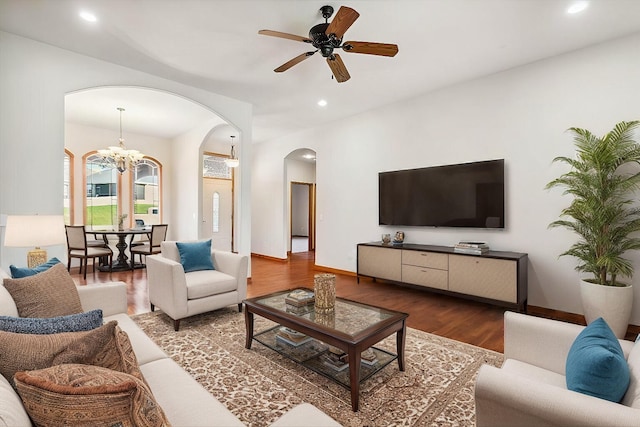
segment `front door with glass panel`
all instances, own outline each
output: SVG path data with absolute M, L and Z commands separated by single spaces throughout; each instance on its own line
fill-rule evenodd
M 224 157 L 206 153 L 204 157 L 203 195 L 202 202 L 203 210 L 199 233 L 201 239 L 212 238 L 212 248 L 227 251 L 233 251 L 233 171 L 224 164 Z

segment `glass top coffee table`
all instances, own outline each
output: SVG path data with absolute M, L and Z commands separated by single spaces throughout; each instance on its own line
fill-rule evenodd
M 246 348 L 250 349 L 254 339 L 269 348 L 333 380 L 350 390 L 353 411 L 358 411 L 360 383 L 397 359 L 400 371 L 404 371 L 404 351 L 407 314 L 389 310 L 337 297 L 333 313 L 316 313 L 313 304 L 298 307 L 287 304 L 286 299 L 292 289 L 245 300 Z M 275 321 L 278 325 L 254 335 L 254 314 Z M 377 343 L 396 332 L 396 341 L 397 355 L 373 346 Z

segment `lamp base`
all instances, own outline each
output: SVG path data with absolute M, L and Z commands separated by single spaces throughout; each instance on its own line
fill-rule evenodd
M 47 262 L 47 254 L 46 250 L 41 249 L 37 247 L 35 249 L 28 252 L 27 255 L 27 264 L 28 268 L 33 268 L 38 266 Z

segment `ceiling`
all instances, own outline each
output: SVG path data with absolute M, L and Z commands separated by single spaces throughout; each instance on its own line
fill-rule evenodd
M 253 141 L 260 142 L 303 129 L 316 126 L 441 88 L 640 31 L 640 0 L 589 0 L 587 10 L 570 16 L 566 10 L 575 0 L 353 0 L 346 3 L 317 0 L 0 0 L 0 30 L 41 41 L 86 55 L 150 73 L 251 103 L 253 107 Z M 295 41 L 259 35 L 258 30 L 267 29 L 306 36 L 313 25 L 323 22 L 319 9 L 326 3 L 337 10 L 344 4 L 358 11 L 361 17 L 346 31 L 345 40 L 368 41 L 399 44 L 399 52 L 394 58 L 339 52 L 352 78 L 343 84 L 332 80 L 330 69 L 319 53 L 283 73 L 274 73 L 273 69 L 309 49 L 308 45 Z M 165 102 L 148 102 L 131 92 L 122 118 L 132 124 L 131 105 L 144 106 L 146 113 L 137 118 L 139 129 L 149 126 L 148 133 L 160 136 L 174 135 L 193 120 L 194 109 L 186 109 L 193 117 L 180 117 L 182 109 Z M 69 120 L 90 124 L 107 121 L 117 128 L 117 112 L 87 95 L 80 104 L 69 107 Z M 99 20 L 93 24 L 78 18 L 80 10 L 92 11 Z M 160 127 L 156 118 L 145 123 L 144 117 L 164 117 Z M 326 108 L 316 105 L 321 98 L 328 102 Z M 90 111 L 88 105 L 101 106 Z

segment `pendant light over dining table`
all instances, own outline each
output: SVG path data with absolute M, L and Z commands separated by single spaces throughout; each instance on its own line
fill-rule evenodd
M 144 155 L 137 150 L 129 150 L 125 148 L 122 132 L 122 112 L 126 110 L 121 107 L 116 108 L 120 113 L 120 129 L 119 146 L 110 146 L 106 149 L 102 149 L 98 150 L 98 154 L 102 157 L 102 161 L 105 166 L 113 167 L 117 169 L 120 174 L 126 171 L 128 167 L 132 167 L 138 164 L 143 159 Z

